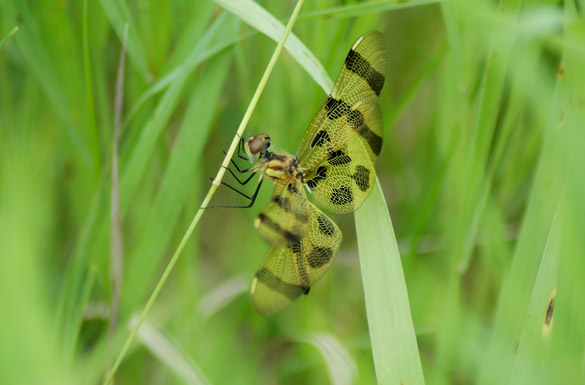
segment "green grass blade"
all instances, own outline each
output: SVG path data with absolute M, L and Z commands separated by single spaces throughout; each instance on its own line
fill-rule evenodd
M 51 59 L 47 47 L 46 37 L 42 35 L 35 15 L 26 3 L 18 0 L 8 0 L 0 3 L 0 8 L 9 20 L 20 20 L 19 27 L 19 33 L 14 35 L 15 42 L 27 62 L 27 71 L 31 71 L 37 78 L 60 119 L 65 132 L 76 149 L 76 153 L 82 161 L 84 166 L 93 171 L 92 158 L 89 146 L 84 139 L 79 127 L 74 124 L 71 117 L 70 103 L 61 84 L 63 79 L 59 78 L 55 69 L 57 65 Z
M 126 3 L 120 0 L 100 0 L 102 7 L 109 19 L 110 23 L 118 36 L 119 40 L 123 40 L 125 24 L 129 23 L 129 29 L 127 46 L 128 54 L 131 64 L 145 82 L 150 82 L 152 75 L 149 70 L 146 54 L 141 40 L 137 30 L 137 25 Z
M 522 227 L 517 241 L 513 260 L 502 286 L 491 339 L 479 375 L 479 384 L 507 383 L 511 375 L 517 352 L 518 342 L 524 331 L 526 315 L 534 294 L 534 290 L 542 257 L 545 256 L 546 242 L 551 231 L 551 225 L 565 185 L 569 176 L 569 157 L 568 144 L 576 140 L 567 136 L 567 130 L 559 129 L 563 124 L 566 96 L 563 88 L 565 84 L 564 79 L 559 79 L 559 83 L 550 103 L 552 119 L 547 124 L 541 152 L 523 220 Z
M 94 175 L 99 175 L 101 168 L 100 150 L 99 135 L 96 122 L 95 104 L 94 95 L 94 89 L 92 79 L 92 72 L 90 50 L 88 32 L 89 15 L 88 14 L 88 0 L 84 0 L 83 5 L 82 45 L 83 57 L 83 72 L 85 85 L 87 109 L 88 139 L 90 149 L 92 156 L 95 169 Z
M 355 362 L 347 350 L 335 336 L 323 333 L 318 333 L 300 337 L 296 339 L 297 341 L 307 343 L 315 347 L 319 352 L 325 361 L 328 369 L 329 377 L 333 385 L 349 385 L 355 383 L 357 375 L 357 368 Z
M 534 364 L 549 355 L 548 337 L 552 326 L 554 306 L 549 309 L 551 299 L 556 292 L 560 254 L 560 242 L 563 221 L 560 214 L 561 210 L 557 207 L 547 240 L 543 255 L 540 259 L 540 264 L 531 296 L 513 364 L 509 383 L 523 385 L 550 384 L 554 382 L 549 366 Z
M 183 123 L 179 131 L 161 186 L 153 203 L 135 246 L 128 251 L 127 272 L 124 295 L 126 311 L 134 311 L 142 301 L 155 273 L 160 265 L 183 206 L 193 184 L 202 179 L 201 170 L 197 168 L 210 132 L 222 91 L 228 75 L 232 54 L 228 52 L 215 58 L 198 82 L 193 91 Z
M 581 176 L 585 175 L 585 133 L 582 126 L 585 121 L 585 74 L 582 70 L 585 65 L 582 44 L 578 48 L 572 43 L 576 41 L 585 42 L 585 24 L 583 20 L 583 1 L 581 1 L 580 13 L 576 3 L 566 2 L 563 64 L 565 71 L 559 71 L 558 76 L 565 78 L 563 86 L 567 88 L 569 112 L 566 117 L 566 148 L 571 150 L 572 155 L 566 193 L 564 197 L 564 226 L 562 234 L 561 262 L 559 267 L 558 286 L 558 297 L 555 301 L 555 312 L 552 322 L 550 353 L 547 357 L 552 371 L 552 378 L 561 383 L 585 383 L 584 349 L 585 343 L 585 302 L 582 297 L 585 292 L 585 260 L 582 255 L 585 248 L 585 238 L 582 233 L 585 226 L 585 179 Z
M 450 181 L 453 191 L 453 199 L 457 205 L 457 218 L 447 229 L 448 239 L 450 275 L 447 286 L 447 297 L 444 307 L 442 323 L 437 336 L 437 356 L 434 375 L 435 382 L 441 384 L 450 382 L 450 368 L 455 361 L 455 352 L 459 347 L 453 342 L 460 333 L 459 325 L 464 323 L 463 282 L 462 277 L 468 270 L 477 240 L 484 209 L 489 197 L 488 179 L 486 173 L 492 143 L 497 126 L 507 73 L 507 66 L 513 52 L 515 35 L 511 34 L 505 41 L 501 41 L 492 36 L 492 41 L 486 44 L 487 58 L 480 74 L 478 90 L 472 103 L 460 97 L 461 93 L 453 94 L 451 99 L 456 103 L 450 108 L 458 107 L 470 112 L 470 116 L 454 111 L 461 122 L 456 152 L 451 165 L 457 179 Z M 456 82 L 463 82 L 461 46 L 463 38 L 459 32 L 459 22 L 454 4 L 445 2 L 443 9 L 451 42 L 455 49 L 451 55 L 449 73 L 457 81 L 451 82 L 451 86 L 455 87 Z M 519 2 L 512 0 L 503 2 L 500 11 L 504 13 L 504 8 L 514 14 L 519 11 Z
M 110 235 L 109 276 L 110 299 L 109 304 L 109 316 L 108 339 L 111 343 L 114 337 L 114 333 L 118 326 L 123 276 L 124 256 L 124 235 L 122 229 L 122 224 L 120 210 L 119 156 L 119 141 L 121 129 L 121 119 L 123 111 L 123 102 L 126 67 L 126 46 L 128 34 L 128 23 L 125 26 L 118 69 L 117 74 L 115 96 L 112 160 L 111 176 L 112 174 L 110 209 Z
M 310 12 L 304 13 L 299 17 L 299 21 L 304 21 L 316 18 L 327 18 L 332 17 L 336 19 L 347 18 L 363 15 L 388 11 L 396 11 L 414 7 L 430 5 L 443 2 L 445 0 L 414 0 L 403 2 L 399 2 L 395 0 L 380 0 L 378 1 L 362 2 Z
M 364 290 L 368 322 L 377 379 L 379 384 L 423 384 L 424 380 L 410 308 L 409 300 L 398 248 L 392 224 L 380 185 L 378 180 L 371 195 L 355 214 L 356 226 L 360 257 L 360 265 Z
M 14 34 L 18 31 L 18 27 L 16 26 L 1 40 L 0 41 L 0 49 L 2 49 L 7 43 Z
M 141 326 L 137 334 L 137 340 L 142 344 L 178 378 L 183 384 L 202 385 L 206 385 L 211 384 L 202 371 L 180 348 L 177 342 L 171 340 L 151 324 L 144 322 Z M 134 327 L 137 320 L 136 316 L 130 323 L 130 328 Z
M 51 216 L 56 189 L 52 172 L 47 172 L 47 164 L 53 153 L 47 148 L 40 152 L 36 144 L 47 139 L 47 135 L 40 131 L 23 136 L 16 130 L 5 135 L 0 145 L 0 291 L 0 306 L 3 315 L 0 319 L 0 384 L 72 384 L 60 359 L 61 349 L 51 329 L 52 310 L 47 278 L 45 271 L 47 252 L 45 246 L 49 244 L 54 233 L 50 230 Z
M 285 27 L 280 21 L 255 2 L 251 0 L 214 0 L 220 5 L 240 18 L 245 22 L 272 39 L 277 43 L 284 32 Z M 319 61 L 307 47 L 292 33 L 285 43 L 285 48 L 292 56 L 308 73 L 327 94 L 333 89 L 333 84 L 324 68 Z
M 170 84 L 180 79 L 185 72 L 191 72 L 199 64 L 213 55 L 208 52 L 201 54 L 201 40 L 209 41 L 211 37 L 207 35 L 202 39 L 206 27 L 209 23 L 214 6 L 212 2 L 207 2 L 190 18 L 190 26 L 186 32 L 182 35 L 180 40 L 177 44 L 177 48 L 173 56 L 170 61 L 170 69 L 136 99 L 125 118 L 126 122 L 130 121 L 133 117 L 149 98 L 165 89 Z M 219 44 L 214 44 L 215 48 Z
M 58 303 L 55 318 L 56 330 L 61 340 L 65 361 L 71 360 L 79 335 L 79 331 L 83 317 L 94 283 L 96 272 L 96 268 L 87 250 L 92 250 L 95 246 L 96 230 L 100 228 L 99 222 L 107 205 L 106 182 L 106 175 L 103 175 L 94 198 L 90 204 L 90 208 L 84 223 L 79 233 L 78 240 L 72 253 L 73 257 L 70 265 L 64 274 L 63 285 L 58 296 Z
M 122 164 L 121 174 L 122 178 L 121 202 L 122 212 L 124 212 L 132 198 L 134 192 L 143 174 L 156 142 L 160 135 L 166 123 L 175 109 L 180 100 L 180 97 L 188 79 L 195 67 L 193 65 L 183 68 L 180 74 L 165 92 L 155 110 L 153 119 L 144 127 L 136 144 L 126 164 Z M 195 50 L 198 53 L 193 56 L 201 54 L 208 46 L 213 38 L 225 27 L 227 19 L 223 14 L 213 24 L 207 31 L 206 35 L 202 38 Z
M 204 322 L 207 320 L 241 295 L 248 293 L 249 285 L 249 277 L 245 276 L 236 276 L 223 281 L 211 288 L 200 300 L 198 307 L 198 312 Z

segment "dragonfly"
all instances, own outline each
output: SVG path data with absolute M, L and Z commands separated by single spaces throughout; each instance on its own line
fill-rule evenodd
M 360 36 L 350 49 L 331 92 L 319 109 L 306 131 L 295 156 L 273 150 L 270 136 L 266 134 L 251 135 L 245 141 L 241 138 L 238 150 L 239 157 L 253 163 L 248 169 L 240 169 L 232 159 L 232 163 L 240 173 L 252 173 L 244 182 L 229 168 L 230 172 L 242 186 L 256 174 L 260 174 L 254 195 L 249 196 L 226 184 L 229 187 L 250 199 L 250 205 L 236 207 L 252 207 L 264 179 L 271 179 L 275 185 L 271 201 L 255 219 L 254 225 L 261 237 L 271 246 L 252 281 L 250 289 L 252 305 L 260 314 L 267 315 L 281 310 L 309 291 L 331 266 L 342 241 L 342 234 L 336 223 L 317 207 L 321 207 L 333 213 L 346 214 L 357 210 L 370 193 L 375 182 L 377 160 L 382 148 L 382 123 L 379 96 L 385 82 L 386 58 L 385 38 L 380 32 L 372 31 Z M 308 191 L 317 205 L 308 200 Z

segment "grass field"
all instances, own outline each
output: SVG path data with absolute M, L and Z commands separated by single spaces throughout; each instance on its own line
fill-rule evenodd
M 585 376 L 585 1 L 513 0 L 305 1 L 288 41 L 252 113 L 245 134 L 267 132 L 279 148 L 294 155 L 305 129 L 326 95 L 356 37 L 375 29 L 385 34 L 389 65 L 381 101 L 384 120 L 384 142 L 378 166 L 379 186 L 355 215 L 331 215 L 345 235 L 336 263 L 309 294 L 278 314 L 264 317 L 252 310 L 248 285 L 268 248 L 254 231 L 253 220 L 271 198 L 268 181 L 253 208 L 204 210 L 184 248 L 177 250 L 204 199 L 243 118 L 296 3 L 292 1 L 207 0 L 154 0 L 46 1 L 0 0 L 0 384 L 102 384 L 110 373 L 116 384 L 584 384 Z M 210 203 L 220 205 L 246 204 L 241 196 L 220 187 Z M 134 338 L 128 339 L 141 314 L 144 322 Z M 165 282 L 159 281 L 170 261 L 176 261 Z M 126 54 L 121 77 L 118 69 L 124 45 Z

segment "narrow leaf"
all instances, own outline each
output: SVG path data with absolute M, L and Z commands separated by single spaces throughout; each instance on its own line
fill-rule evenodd
M 0 39 L 0 49 L 4 46 L 17 31 L 18 29 L 18 27 L 14 27 L 1 41 Z
M 371 195 L 355 214 L 361 269 L 372 349 L 378 384 L 423 384 L 424 382 L 414 327 L 411 316 L 407 290 L 402 268 L 399 251 L 390 217 L 379 180 Z
M 283 24 L 267 11 L 255 2 L 251 0 L 214 0 L 220 5 L 232 13 L 276 42 L 280 40 L 285 28 Z M 333 84 L 324 68 L 318 60 L 306 46 L 292 32 L 284 45 L 285 48 L 292 56 L 307 72 L 327 94 L 331 91 Z
M 353 384 L 357 376 L 357 368 L 355 362 L 347 350 L 336 337 L 329 334 L 322 333 L 318 334 L 314 334 L 299 338 L 298 341 L 305 342 L 314 346 L 322 356 L 326 363 L 332 385 L 345 385 Z
M 147 349 L 176 375 L 176 377 L 186 384 L 201 385 L 210 384 L 210 382 L 205 376 L 199 367 L 183 353 L 177 345 L 171 341 L 161 332 L 147 322 L 143 322 L 137 334 L 137 338 Z M 134 317 L 131 321 L 129 327 L 133 328 L 137 321 L 138 317 Z

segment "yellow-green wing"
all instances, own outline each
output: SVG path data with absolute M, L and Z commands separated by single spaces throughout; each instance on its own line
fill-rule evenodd
M 301 167 L 307 169 L 305 180 L 315 199 L 322 206 L 335 213 L 349 213 L 358 208 L 371 191 L 375 177 L 375 168 L 382 144 L 382 129 L 381 112 L 378 98 L 384 83 L 386 66 L 386 49 L 383 35 L 375 30 L 362 36 L 355 42 L 346 58 L 331 94 L 323 104 L 311 123 L 301 142 L 297 155 Z
M 272 246 L 280 246 L 292 243 L 297 242 L 304 237 L 309 226 L 310 214 L 305 190 L 297 178 L 290 177 L 280 179 L 275 182 L 275 187 L 271 201 L 255 220 L 254 224 L 259 234 L 266 242 Z
M 307 294 L 309 290 L 325 273 L 333 262 L 342 239 L 342 235 L 337 225 L 315 206 L 307 200 L 307 206 L 309 214 L 309 223 L 305 237 L 283 246 L 275 246 L 270 249 L 252 281 L 251 288 L 251 297 L 254 308 L 260 313 L 265 315 L 281 310 L 303 294 Z

